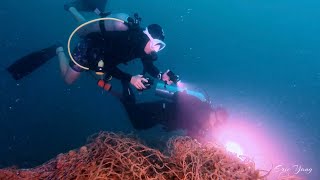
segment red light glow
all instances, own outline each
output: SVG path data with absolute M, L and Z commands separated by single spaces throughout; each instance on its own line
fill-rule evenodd
M 255 125 L 244 121 L 237 121 L 229 121 L 221 127 L 212 131 L 212 134 L 208 136 L 214 138 L 216 142 L 222 145 L 230 152 L 237 154 L 238 157 L 243 156 L 251 158 L 255 163 L 257 168 L 266 170 L 270 170 L 273 164 L 287 162 L 287 155 L 282 153 L 281 144 L 278 139 L 272 139 L 273 134 L 267 133 L 264 128 L 259 127 L 255 127 Z

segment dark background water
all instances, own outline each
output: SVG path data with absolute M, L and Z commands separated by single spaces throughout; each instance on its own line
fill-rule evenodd
M 320 2 L 315 0 L 305 1 L 274 0 L 264 1 L 238 1 L 234 0 L 220 1 L 211 1 L 207 0 L 193 1 L 187 0 L 179 2 L 171 0 L 157 1 L 111 1 L 108 6 L 114 12 L 139 13 L 143 18 L 143 25 L 155 22 L 161 24 L 165 30 L 167 47 L 161 54 L 157 65 L 164 70 L 169 67 L 178 73 L 185 81 L 206 89 L 216 103 L 227 107 L 233 117 L 254 117 L 253 123 L 258 123 L 276 132 L 277 137 L 284 140 L 285 151 L 298 158 L 298 163 L 306 167 L 312 167 L 313 171 L 307 178 L 316 179 L 319 175 L 319 150 L 320 71 L 319 34 Z M 54 59 L 37 71 L 20 82 L 16 82 L 3 70 L 16 59 L 30 52 L 47 46 L 58 40 L 65 42 L 69 35 L 77 24 L 63 8 L 63 0 L 49 1 L 28 0 L 30 1 L 5 0 L 0 2 L 0 52 L 1 56 L 0 101 L 0 167 L 15 165 L 22 167 L 31 167 L 46 161 L 60 153 L 80 146 L 85 143 L 88 136 L 101 130 L 129 132 L 134 131 L 120 103 L 116 99 L 97 88 L 91 77 L 84 74 L 77 83 L 71 86 L 65 85 L 60 77 L 57 59 Z M 131 63 L 128 69 L 132 72 L 139 72 L 140 63 Z M 144 133 L 144 137 L 151 136 L 157 137 L 160 132 L 156 129 Z

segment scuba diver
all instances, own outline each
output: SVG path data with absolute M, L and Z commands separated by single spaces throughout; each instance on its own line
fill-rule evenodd
M 103 13 L 108 0 L 76 0 L 65 5 L 65 9 L 71 13 L 80 24 L 86 21 L 79 11 L 91 12 L 93 11 L 100 16 L 105 17 L 109 17 L 117 20 L 100 20 L 90 24 L 79 30 L 77 34 L 81 39 L 74 49 L 69 61 L 60 43 L 56 44 L 48 48 L 35 52 L 23 57 L 11 65 L 7 69 L 14 79 L 19 80 L 32 72 L 54 57 L 58 56 L 61 72 L 66 83 L 71 84 L 79 77 L 80 73 L 86 70 L 94 71 L 100 78 L 97 84 L 107 90 L 112 86 L 108 83 L 113 77 L 129 83 L 139 90 L 145 89 L 144 83 L 148 81 L 142 76 L 146 73 L 157 79 L 164 81 L 168 84 L 173 83 L 167 74 L 169 71 L 163 73 L 153 64 L 157 59 L 157 53 L 165 48 L 166 44 L 164 42 L 165 37 L 164 32 L 161 26 L 157 24 L 148 25 L 145 29 L 140 27 L 141 18 L 136 13 L 133 18 L 125 14 L 119 14 Z M 117 66 L 120 64 L 124 64 L 137 58 L 140 58 L 143 65 L 143 73 L 135 76 L 122 71 Z
M 164 83 L 157 83 L 155 91 L 157 96 L 162 98 L 159 100 L 148 102 L 143 102 L 137 103 L 134 93 L 127 82 L 122 81 L 122 94 L 116 93 L 112 90 L 110 93 L 119 98 L 125 109 L 132 125 L 137 130 L 146 130 L 160 124 L 164 130 L 168 132 L 178 130 L 185 130 L 187 135 L 203 143 L 204 141 L 205 134 L 211 130 L 215 130 L 225 124 L 228 118 L 228 113 L 223 107 L 213 107 L 208 97 L 199 92 L 179 88 L 178 86 L 172 85 L 168 85 Z M 149 83 L 145 84 L 149 88 L 153 85 L 153 81 L 149 79 Z
M 102 17 L 107 17 L 119 19 L 124 21 L 109 21 L 100 20 L 92 23 L 77 31 L 80 41 L 73 50 L 71 61 L 69 61 L 62 46 L 58 43 L 54 45 L 23 57 L 7 68 L 8 71 L 14 79 L 19 80 L 26 76 L 41 66 L 54 57 L 58 56 L 61 71 L 66 83 L 71 84 L 79 77 L 80 73 L 88 69 L 95 72 L 102 77 L 98 81 L 98 85 L 119 98 L 125 109 L 134 128 L 138 130 L 148 129 L 160 124 L 167 131 L 172 131 L 180 129 L 186 130 L 188 135 L 194 138 L 200 139 L 206 131 L 213 127 L 217 127 L 224 123 L 227 118 L 227 112 L 222 108 L 213 108 L 210 102 L 188 93 L 187 91 L 168 91 L 172 84 L 177 84 L 179 77 L 169 70 L 163 73 L 154 65 L 154 61 L 157 60 L 157 53 L 165 48 L 166 44 L 164 42 L 165 36 L 162 27 L 157 24 L 152 24 L 144 28 L 139 27 L 141 19 L 136 13 L 133 18 L 125 14 L 117 14 L 103 13 L 108 0 L 77 0 L 66 4 L 64 9 L 72 14 L 75 19 L 81 24 L 87 21 L 78 11 L 90 12 L 94 12 Z M 145 76 L 146 73 L 164 82 L 157 87 L 156 91 L 159 96 L 165 98 L 157 101 L 151 102 L 136 103 L 136 99 L 132 90 L 130 84 L 140 91 L 151 88 L 153 80 Z M 140 75 L 133 76 L 120 70 L 117 66 L 123 64 L 140 57 L 144 70 Z M 113 77 L 122 81 L 123 92 L 121 96 L 113 91 L 109 82 Z

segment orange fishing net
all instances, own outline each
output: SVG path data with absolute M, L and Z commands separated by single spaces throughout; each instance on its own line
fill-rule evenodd
M 245 180 L 264 179 L 256 169 L 254 163 L 250 160 L 241 160 L 223 149 L 215 145 L 201 145 L 196 141 L 188 137 L 175 137 L 168 141 L 168 151 L 163 153 L 155 149 L 149 148 L 141 143 L 135 138 L 130 137 L 113 133 L 102 132 L 91 137 L 87 145 L 75 150 L 72 150 L 67 153 L 58 155 L 57 157 L 42 165 L 31 169 L 15 169 L 9 168 L 0 170 L 0 179 L 8 179 L 12 180 L 21 179 L 73 179 L 77 180 L 92 179 L 130 179 L 134 180 L 139 179 L 169 180 L 184 179 L 205 180 L 209 179 L 230 180 L 238 179 Z

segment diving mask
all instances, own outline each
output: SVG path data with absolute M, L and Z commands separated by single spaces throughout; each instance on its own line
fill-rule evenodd
M 147 35 L 150 41 L 150 47 L 153 51 L 158 52 L 164 49 L 166 45 L 163 41 L 158 39 L 154 39 L 150 34 L 148 30 L 148 27 L 146 27 L 146 29 L 142 32 Z

